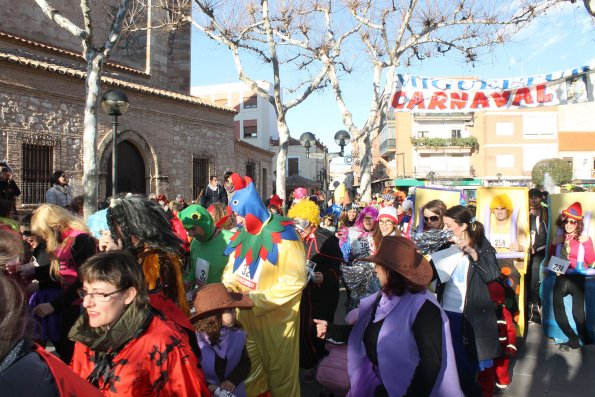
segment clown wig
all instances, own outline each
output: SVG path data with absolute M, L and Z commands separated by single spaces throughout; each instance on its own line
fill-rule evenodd
M 379 211 L 376 208 L 369 206 L 363 208 L 361 212 L 359 213 L 354 226 L 363 230 L 364 229 L 363 222 L 364 218 L 367 216 L 372 216 L 374 220 L 374 227 L 376 227 L 378 215 L 379 215 Z
M 293 218 L 297 218 L 306 220 L 312 225 L 316 227 L 320 224 L 320 210 L 318 206 L 313 201 L 309 200 L 302 200 L 295 204 L 291 207 L 288 213 L 288 217 Z
M 492 200 L 490 204 L 490 210 L 492 211 L 496 208 L 505 208 L 508 212 L 509 216 L 511 215 L 514 207 L 513 206 L 512 200 L 510 198 L 507 194 L 502 194 L 495 196 Z

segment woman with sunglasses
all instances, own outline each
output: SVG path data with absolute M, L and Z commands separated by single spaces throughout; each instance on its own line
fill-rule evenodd
M 424 232 L 428 230 L 443 229 L 444 227 L 443 216 L 447 209 L 446 204 L 442 200 L 436 199 L 428 202 L 422 207 L 423 227 Z
M 185 336 L 160 313 L 151 308 L 144 276 L 134 257 L 122 251 L 107 251 L 90 258 L 79 270 L 82 286 L 79 292 L 83 302 L 84 311 L 70 331 L 69 337 L 76 342 L 71 368 L 80 376 L 98 388 L 106 396 L 210 396 L 200 364 L 188 345 L 184 342 Z
M 557 227 L 563 232 L 553 238 L 550 253 L 570 262 L 567 272 L 556 277 L 553 292 L 553 307 L 555 320 L 562 331 L 569 339 L 567 343 L 568 347 L 575 349 L 580 347 L 579 337 L 585 345 L 592 343 L 592 339 L 588 331 L 585 316 L 585 275 L 575 272 L 578 268 L 577 264 L 586 265 L 592 265 L 595 261 L 595 253 L 592 239 L 583 233 L 584 227 L 581 202 L 575 202 L 561 213 L 557 221 Z M 575 333 L 569 323 L 564 306 L 564 298 L 567 294 L 572 296 L 572 312 L 578 334 Z

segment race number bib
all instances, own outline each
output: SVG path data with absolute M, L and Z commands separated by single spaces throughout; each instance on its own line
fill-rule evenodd
M 508 234 L 491 234 L 490 238 L 490 242 L 494 248 L 509 248 L 511 242 L 510 241 L 510 235 Z
M 235 272 L 236 273 L 238 282 L 244 286 L 252 290 L 256 290 L 257 289 L 262 267 L 262 264 L 259 262 L 256 264 L 251 265 L 253 266 L 257 266 L 256 270 L 253 277 L 250 276 L 250 267 L 247 265 L 245 259 Z
M 370 247 L 369 242 L 365 239 L 359 239 L 361 240 L 356 240 L 352 242 L 352 254 L 354 258 L 365 257 L 369 256 L 370 254 Z
M 570 264 L 570 262 L 569 261 L 556 256 L 552 256 L 547 267 L 549 270 L 558 274 L 564 274 L 567 270 Z
M 200 286 L 206 284 L 208 278 L 209 268 L 209 262 L 202 258 L 197 258 L 196 262 L 195 263 L 195 273 L 196 283 Z

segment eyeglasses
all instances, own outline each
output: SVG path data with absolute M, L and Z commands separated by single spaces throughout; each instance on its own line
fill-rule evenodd
M 439 216 L 434 215 L 429 217 L 423 216 L 424 222 L 436 222 L 440 220 Z
M 80 288 L 77 292 L 80 298 L 83 299 L 88 296 L 89 298 L 95 302 L 109 302 L 114 294 L 121 292 L 127 289 L 128 288 L 124 288 L 108 293 L 90 293 Z
M 372 221 L 375 219 L 372 217 L 364 217 L 363 220 Z
M 577 224 L 577 221 L 573 219 L 566 219 L 562 222 L 565 224 Z
M 22 235 L 25 237 L 30 237 L 32 236 L 32 232 L 30 230 L 26 230 L 22 232 Z
M 381 219 L 377 222 L 380 224 L 394 224 L 394 222 L 392 220 L 388 219 Z

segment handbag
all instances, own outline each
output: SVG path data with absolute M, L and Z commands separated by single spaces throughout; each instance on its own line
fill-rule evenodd
M 350 384 L 347 363 L 347 344 L 337 345 L 338 344 L 327 343 L 326 348 L 329 353 L 327 356 L 322 359 L 318 367 L 316 378 L 317 382 L 327 391 L 337 396 L 346 396 L 350 388 Z

